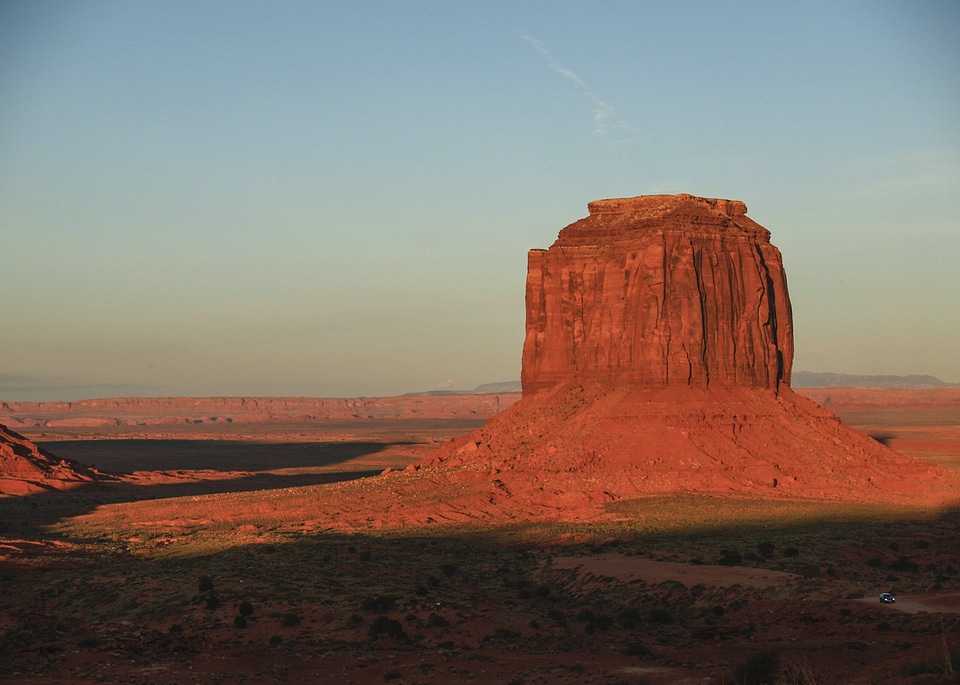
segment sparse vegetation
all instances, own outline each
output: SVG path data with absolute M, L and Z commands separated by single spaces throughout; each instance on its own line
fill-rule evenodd
M 41 608 L 32 624 L 0 633 L 0 651 L 10 665 L 0 665 L 0 681 L 13 667 L 55 673 L 62 656 L 45 646 L 63 644 L 67 650 L 120 654 L 132 664 L 138 659 L 185 665 L 198 653 L 227 653 L 256 645 L 283 666 L 292 654 L 367 654 L 354 667 L 378 678 L 415 682 L 425 679 L 419 663 L 434 663 L 436 677 L 448 667 L 468 670 L 478 662 L 503 676 L 496 650 L 523 650 L 529 660 L 550 652 L 556 663 L 543 657 L 542 675 L 509 675 L 531 683 L 578 662 L 584 676 L 593 673 L 597 644 L 609 645 L 611 663 L 671 669 L 678 653 L 697 664 L 692 645 L 720 639 L 745 660 L 744 645 L 758 644 L 768 624 L 789 637 L 778 644 L 782 664 L 776 685 L 810 683 L 823 652 L 812 653 L 810 672 L 791 666 L 799 656 L 792 642 L 828 620 L 837 632 L 823 639 L 856 661 L 889 663 L 888 676 L 947 661 L 928 658 L 939 629 L 934 617 L 887 615 L 887 635 L 872 608 L 852 601 L 888 589 L 884 574 L 897 573 L 896 592 L 931 591 L 935 579 L 951 592 L 957 588 L 957 556 L 945 556 L 936 542 L 924 549 L 912 542 L 899 543 L 910 555 L 888 549 L 888 540 L 949 539 L 960 530 L 960 516 L 950 512 L 933 518 L 895 509 L 846 509 L 800 503 L 762 503 L 720 498 L 667 496 L 612 506 L 611 510 L 637 514 L 588 524 L 540 524 L 496 530 L 469 527 L 343 535 L 300 530 L 293 524 L 258 516 L 251 525 L 263 541 L 252 545 L 236 523 L 154 531 L 149 548 L 127 549 L 138 524 L 103 531 L 98 520 L 59 503 L 55 519 L 45 523 L 60 539 L 98 550 L 92 557 L 75 556 L 76 566 L 42 566 L 43 584 L 7 565 L 0 573 L 0 608 L 17 607 L 21 593 Z M 693 575 L 746 549 L 738 563 L 722 571 L 786 570 L 804 577 L 773 587 L 719 586 L 709 581 L 661 582 L 554 567 L 550 559 L 563 556 L 591 559 L 591 547 L 625 562 L 701 560 L 684 568 Z M 911 646 L 897 641 L 895 649 L 873 648 L 874 642 L 896 639 L 909 631 Z M 407 650 L 387 661 L 382 650 L 399 648 Z M 955 635 L 960 626 L 948 616 L 946 634 Z M 937 569 L 916 573 L 899 561 Z M 209 681 L 240 682 L 235 673 Z M 273 663 L 266 663 L 261 677 L 271 678 Z M 452 682 L 466 681 L 466 673 L 454 673 Z M 0 514 L 16 504 L 0 501 Z M 27 663 L 25 655 L 49 654 Z M 210 598 L 221 604 L 207 611 Z
M 775 685 L 780 669 L 780 657 L 777 651 L 763 651 L 751 655 L 746 661 L 736 668 L 735 673 L 736 682 L 742 685 Z
M 384 616 L 378 616 L 371 624 L 368 631 L 369 639 L 374 640 L 383 635 L 385 635 L 395 640 L 406 640 L 407 636 L 400 621 Z

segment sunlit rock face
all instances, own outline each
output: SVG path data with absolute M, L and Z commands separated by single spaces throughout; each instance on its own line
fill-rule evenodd
M 0 496 L 26 494 L 48 490 L 62 490 L 94 482 L 100 477 L 96 471 L 71 460 L 59 459 L 5 426 L 0 425 Z
M 529 251 L 526 291 L 526 332 L 522 361 L 522 383 L 525 397 L 563 382 L 607 380 L 641 387 L 690 386 L 742 386 L 778 390 L 781 384 L 789 384 L 793 350 L 791 310 L 781 256 L 767 230 L 747 217 L 744 202 L 702 198 L 683 194 L 600 200 L 588 204 L 589 216 L 564 228 L 551 248 Z

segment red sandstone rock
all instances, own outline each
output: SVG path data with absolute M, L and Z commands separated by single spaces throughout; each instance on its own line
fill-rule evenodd
M 35 445 L 5 426 L 0 425 L 0 495 L 26 494 L 50 489 L 66 489 L 96 481 L 101 474 L 72 460 L 60 459 Z
M 451 442 L 420 467 L 419 476 L 445 484 L 444 516 L 470 518 L 469 501 L 483 517 L 513 516 L 578 518 L 597 514 L 606 503 L 657 493 L 684 491 L 856 501 L 940 504 L 955 500 L 960 492 L 958 475 L 899 454 L 844 425 L 836 416 L 793 392 L 789 386 L 793 352 L 791 312 L 780 254 L 769 241 L 769 232 L 746 217 L 744 203 L 679 195 L 607 200 L 589 204 L 590 216 L 563 229 L 551 249 L 530 252 L 527 286 L 527 323 L 522 372 L 524 396 L 512 409 L 491 419 L 484 428 Z M 413 518 L 415 509 L 405 505 L 404 515 Z
M 745 216 L 747 207 L 741 202 L 680 195 L 641 197 L 590 202 L 589 216 L 563 229 L 550 250 L 531 250 L 528 256 L 526 339 L 523 347 L 522 378 L 525 396 L 567 381 L 589 382 L 602 379 L 628 383 L 639 387 L 731 385 L 777 389 L 781 383 L 789 383 L 793 352 L 791 311 L 780 253 L 769 241 L 769 232 Z

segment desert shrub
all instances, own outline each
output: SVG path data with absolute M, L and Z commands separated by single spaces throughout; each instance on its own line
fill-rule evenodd
M 890 630 L 891 626 L 889 622 L 885 621 L 881 621 L 876 625 L 876 630 L 882 632 L 886 632 Z
M 529 623 L 530 628 L 537 630 L 540 628 L 540 623 L 535 619 L 531 619 Z
M 220 607 L 222 603 L 220 599 L 216 595 L 210 594 L 206 599 L 206 608 L 209 610 L 214 610 Z
M 182 625 L 177 623 L 170 626 L 168 630 L 171 634 L 180 634 L 184 631 Z
M 847 641 L 847 647 L 854 650 L 862 652 L 867 650 L 868 646 L 867 644 L 861 641 Z
M 519 599 L 532 599 L 533 595 L 532 591 L 528 589 L 520 589 L 517 595 Z
M 845 608 L 840 611 L 840 615 L 844 617 L 848 617 L 852 615 L 852 610 L 848 608 Z
M 397 679 L 402 677 L 402 672 L 398 669 L 394 668 L 389 670 L 385 672 L 384 676 L 384 680 L 387 681 Z
M 928 549 L 930 546 L 930 541 L 923 539 L 919 539 L 914 542 L 915 547 L 919 549 Z
M 367 550 L 365 550 L 360 553 L 359 557 L 361 561 L 367 562 L 371 560 L 372 558 L 372 553 Z
M 742 555 L 735 550 L 723 550 L 717 564 L 729 566 L 735 566 L 741 563 L 743 559 Z
M 867 561 L 867 565 L 872 568 L 880 568 L 883 564 L 882 559 L 874 557 Z
M 440 582 L 440 580 L 434 576 L 430 576 L 429 578 L 428 576 L 428 584 L 434 587 L 435 587 L 439 586 Z
M 648 613 L 647 617 L 649 622 L 657 624 L 667 624 L 672 623 L 673 619 L 672 615 L 667 609 L 651 609 Z
M 247 627 L 247 621 L 245 617 L 241 615 L 237 615 L 234 620 L 234 626 L 239 629 L 243 629 Z
M 372 622 L 368 631 L 368 635 L 369 639 L 374 640 L 383 634 L 396 640 L 405 640 L 407 636 L 399 620 L 393 619 L 386 616 L 379 616 Z
M 431 627 L 447 627 L 451 624 L 448 620 L 439 615 L 435 613 L 431 613 L 428 618 L 427 625 Z
M 592 624 L 598 629 L 605 630 L 609 628 L 614 624 L 614 620 L 609 616 L 602 614 L 597 614 Z
M 625 654 L 629 656 L 635 656 L 645 658 L 651 657 L 653 654 L 649 647 L 642 642 L 638 641 L 635 641 L 628 643 L 625 649 Z
M 283 643 L 282 637 L 276 635 L 272 635 L 269 641 L 269 645 L 272 647 L 277 647 Z
M 364 618 L 358 614 L 352 614 L 348 620 L 348 625 L 360 625 L 364 623 Z
M 930 661 L 918 662 L 906 664 L 900 669 L 899 674 L 902 677 L 910 677 L 925 674 L 935 674 L 946 675 L 955 674 L 960 671 L 960 651 L 950 653 L 948 661 L 946 653 L 942 659 Z
M 774 553 L 775 549 L 775 543 L 767 541 L 759 542 L 756 549 L 765 557 L 769 557 Z
M 576 620 L 579 622 L 584 623 L 591 622 L 595 620 L 595 614 L 589 609 L 585 608 L 578 613 Z
M 491 636 L 486 639 L 492 639 L 508 641 L 514 641 L 519 639 L 522 635 L 517 631 L 501 627 L 497 627 Z
M 715 605 L 710 611 L 716 616 L 722 616 L 726 611 L 724 607 L 720 605 Z
M 889 566 L 891 569 L 897 571 L 915 573 L 919 572 L 920 568 L 918 564 L 912 561 L 906 556 L 901 556 Z
M 78 647 L 83 649 L 92 648 L 99 646 L 100 642 L 97 638 L 89 637 L 80 640 L 77 645 Z
M 565 613 L 556 609 L 550 609 L 547 613 L 548 618 L 556 622 L 558 625 L 565 626 L 567 625 L 567 617 Z
M 249 601 L 242 601 L 239 606 L 238 609 L 240 616 L 246 617 L 252 615 L 253 611 L 253 607 Z
M 742 685 L 773 685 L 776 681 L 780 666 L 779 654 L 775 651 L 764 651 L 752 655 L 742 664 L 735 669 L 735 680 Z
M 456 573 L 457 569 L 456 565 L 451 563 L 446 563 L 441 566 L 441 570 L 445 576 L 452 576 Z
M 546 598 L 550 596 L 552 592 L 550 587 L 543 585 L 539 585 L 534 591 L 534 596 L 542 598 Z
M 639 609 L 632 607 L 620 610 L 618 617 L 621 621 L 624 628 L 627 629 L 633 629 L 639 626 L 642 621 L 642 618 Z
M 285 613 L 281 618 L 281 626 L 286 627 L 294 627 L 300 623 L 300 618 L 296 614 L 290 613 Z
M 795 547 L 788 547 L 783 550 L 783 555 L 786 557 L 795 558 L 799 556 L 800 550 Z
M 898 543 L 894 542 L 889 542 L 888 547 L 891 551 L 898 552 L 900 551 L 900 547 Z
M 422 585 L 417 585 L 414 590 L 415 595 L 419 597 L 423 597 L 427 595 L 429 591 L 426 587 Z
M 208 576 L 200 576 L 198 583 L 198 588 L 200 593 L 211 592 L 214 590 L 214 585 L 212 579 Z
M 379 595 L 364 599 L 361 606 L 363 610 L 371 612 L 386 612 L 392 610 L 396 603 L 396 599 L 390 596 L 384 596 Z

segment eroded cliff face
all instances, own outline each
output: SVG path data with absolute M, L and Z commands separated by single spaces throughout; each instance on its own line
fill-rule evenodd
M 522 378 L 525 397 L 564 382 L 610 380 L 641 387 L 733 385 L 778 390 L 781 384 L 789 384 L 793 352 L 792 318 L 782 258 L 765 228 L 746 217 L 745 203 L 680 195 L 665 195 L 596 201 L 588 204 L 589 216 L 564 228 L 549 250 L 531 250 L 528 256 L 526 336 L 523 349 Z
M 25 494 L 47 490 L 67 489 L 94 482 L 99 478 L 100 474 L 93 469 L 71 460 L 57 458 L 3 425 L 0 425 L 0 496 Z

